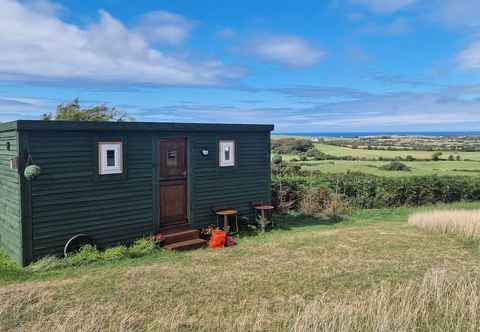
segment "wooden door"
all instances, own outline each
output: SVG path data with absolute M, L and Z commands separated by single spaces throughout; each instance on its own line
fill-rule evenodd
M 160 228 L 168 228 L 187 223 L 187 185 L 186 152 L 186 141 L 182 138 L 175 138 L 173 139 L 163 139 L 159 141 L 158 161 L 159 189 L 159 219 Z

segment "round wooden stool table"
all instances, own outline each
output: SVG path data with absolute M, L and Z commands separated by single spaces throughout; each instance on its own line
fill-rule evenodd
M 275 208 L 271 205 L 267 204 L 262 204 L 258 205 L 255 205 L 254 208 L 257 212 L 259 212 L 262 218 L 267 219 L 267 212 L 270 212 Z M 273 220 L 270 220 L 273 228 L 274 225 Z
M 239 229 L 238 218 L 238 211 L 237 211 L 233 209 L 226 209 L 224 210 L 219 210 L 215 212 L 217 217 L 217 227 L 219 227 L 219 218 L 223 217 L 224 226 L 224 230 L 226 233 L 230 233 L 229 230 L 230 229 L 229 222 L 229 217 L 235 217 L 236 232 L 234 233 L 238 233 Z

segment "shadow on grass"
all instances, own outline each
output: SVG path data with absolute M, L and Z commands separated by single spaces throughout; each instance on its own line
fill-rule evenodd
M 329 226 L 335 225 L 344 220 L 345 219 L 341 217 L 313 216 L 308 216 L 301 214 L 288 213 L 286 214 L 273 214 L 274 227 L 267 227 L 266 231 L 267 233 L 273 230 L 277 230 L 286 231 L 296 228 L 308 227 L 312 226 L 316 226 L 320 225 Z M 262 233 L 260 226 L 255 224 L 245 224 L 241 229 L 239 235 L 241 237 L 249 237 L 256 236 Z
M 307 227 L 311 226 L 322 225 L 334 225 L 344 220 L 344 218 L 340 217 L 316 216 L 308 216 L 301 214 L 278 214 L 274 216 L 275 228 L 283 230 L 289 230 L 295 228 Z

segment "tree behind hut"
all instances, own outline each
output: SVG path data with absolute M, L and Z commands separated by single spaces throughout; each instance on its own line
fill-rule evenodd
M 134 119 L 125 112 L 117 110 L 115 107 L 109 107 L 103 104 L 85 108 L 81 108 L 79 100 L 78 98 L 71 101 L 73 102 L 58 105 L 54 114 L 50 113 L 46 113 L 41 116 L 42 120 L 71 121 L 89 121 L 93 122 L 104 121 L 114 121 L 118 122 L 129 121 L 134 121 Z

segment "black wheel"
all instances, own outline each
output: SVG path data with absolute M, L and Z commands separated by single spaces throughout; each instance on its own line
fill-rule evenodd
M 77 234 L 68 240 L 64 247 L 64 255 L 67 256 L 67 254 L 71 253 L 78 252 L 81 247 L 88 244 L 93 245 L 94 245 L 94 241 L 93 240 L 89 235 L 85 234 Z

